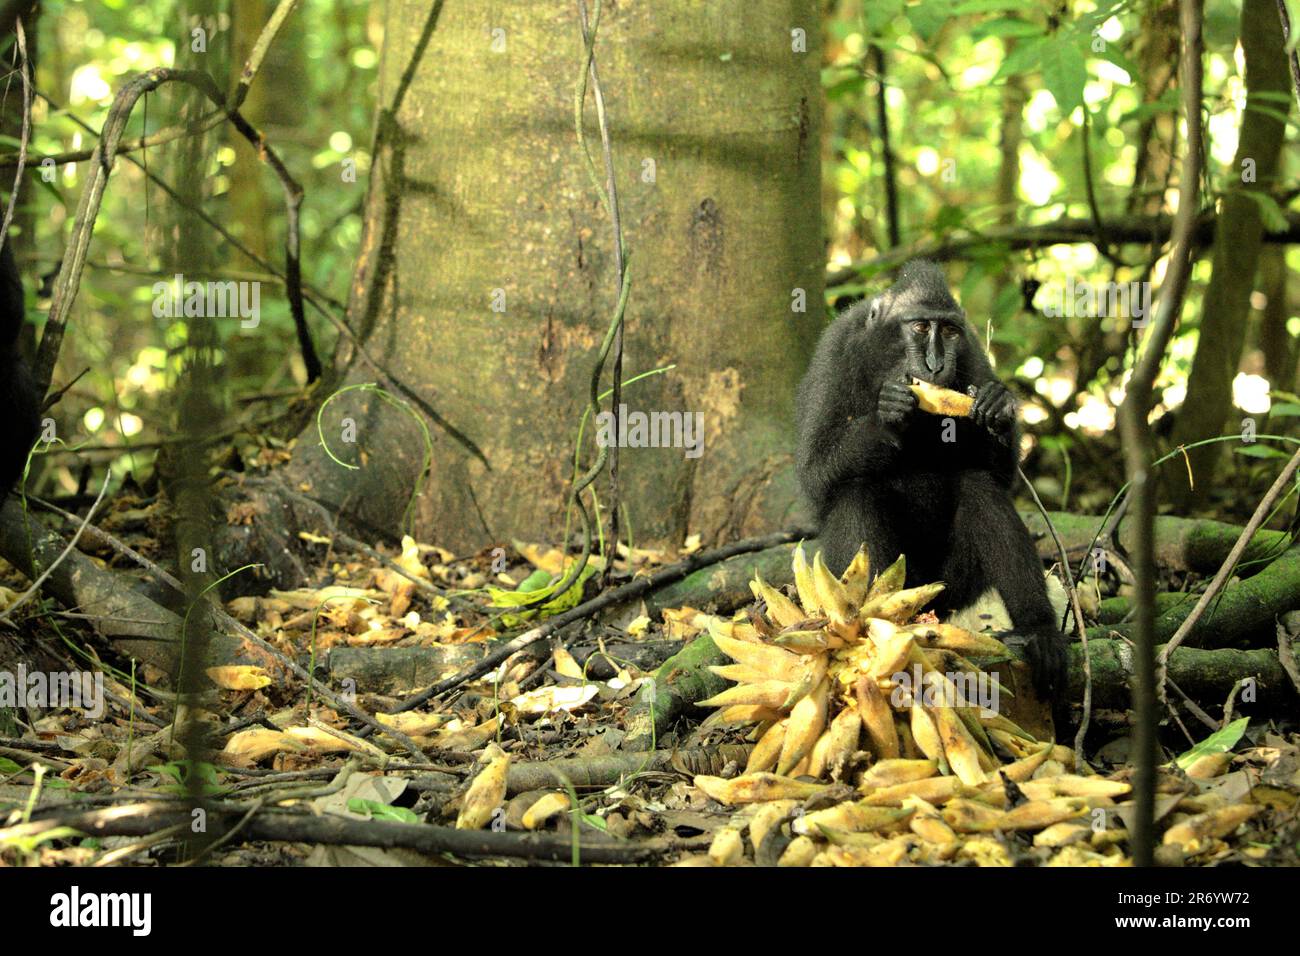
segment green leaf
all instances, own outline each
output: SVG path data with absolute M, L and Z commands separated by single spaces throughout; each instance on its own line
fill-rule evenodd
M 1009 11 L 1024 11 L 1026 4 L 1021 0 L 968 0 L 958 4 L 952 10 L 953 16 L 959 16 L 972 14 Z
M 861 95 L 866 83 L 866 76 L 858 72 L 845 73 L 832 77 L 827 75 L 832 71 L 823 71 L 822 84 L 827 99 L 836 99 L 848 96 L 856 97 Z
M 1289 456 L 1269 445 L 1255 444 L 1250 444 L 1234 449 L 1235 453 L 1247 457 L 1262 459 L 1288 458 Z
M 1044 84 L 1056 101 L 1063 114 L 1068 115 L 1076 108 L 1083 105 L 1083 92 L 1088 78 L 1085 58 L 1072 35 L 1058 34 L 1042 46 L 1042 71 Z
M 1022 297 L 1018 285 L 1014 283 L 1006 283 L 1000 290 L 992 308 L 992 315 L 995 326 L 1000 325 L 1015 316 L 1022 304 Z
M 1139 75 L 1139 68 L 1113 44 L 1108 42 L 1103 50 L 1092 54 L 1111 63 L 1126 72 L 1131 79 Z
M 946 204 L 937 212 L 930 228 L 937 238 L 941 237 L 946 233 L 961 228 L 966 224 L 967 218 L 966 210 L 958 206 Z
M 1297 125 L 1287 112 L 1269 106 L 1257 104 L 1252 104 L 1248 103 L 1245 108 L 1246 113 L 1253 113 L 1271 118 L 1284 126 L 1289 125 Z
M 81 836 L 80 832 L 69 827 L 60 826 L 33 835 L 21 837 L 14 837 L 0 840 L 0 848 L 7 847 L 14 847 L 21 853 L 26 854 L 31 853 L 44 843 Z
M 596 565 L 589 561 L 578 579 L 562 594 L 553 597 L 541 606 L 516 614 L 510 613 L 502 615 L 502 622 L 509 628 L 539 616 L 548 617 L 577 606 L 582 596 L 584 583 L 597 571 Z M 491 607 L 508 608 L 530 604 L 553 593 L 555 586 L 561 582 L 557 579 L 540 587 L 524 588 L 522 583 L 519 590 L 511 591 L 491 586 L 486 587 Z M 536 575 L 535 571 L 524 583 L 532 581 Z
M 352 812 L 366 815 L 372 819 L 419 824 L 421 820 L 420 816 L 407 808 L 391 806 L 380 802 L 361 798 L 350 798 L 347 803 L 347 809 Z
M 1128 0 L 1117 0 L 1117 2 L 1099 5 L 1096 9 L 1079 15 L 1074 25 L 1078 32 L 1089 35 L 1113 16 L 1120 15 L 1128 4 Z
M 1284 109 L 1289 109 L 1292 98 L 1292 94 L 1290 91 L 1284 92 L 1276 90 L 1252 90 L 1249 94 L 1248 99 L 1271 102 L 1275 105 Z
M 948 0 L 922 0 L 922 2 L 906 8 L 905 13 L 913 28 L 922 40 L 927 42 L 937 34 L 947 21 L 949 16 Z
M 1119 122 L 1124 123 L 1134 121 L 1142 121 L 1149 117 L 1169 113 L 1177 113 L 1180 108 L 1176 92 L 1167 89 L 1159 98 L 1148 103 L 1141 104 L 1121 116 Z
M 995 325 L 991 338 L 992 342 L 1024 349 L 1028 344 L 1028 339 L 1026 335 L 1018 331 L 1010 324 Z
M 1283 0 L 1287 13 L 1290 29 L 1290 34 L 1285 45 L 1285 51 L 1289 54 L 1295 52 L 1300 41 L 1300 0 Z
M 0 757 L 0 773 L 7 775 L 15 774 L 20 772 L 24 769 L 21 765 L 8 758 Z
M 1020 38 L 1037 37 L 1042 38 L 1045 34 L 1044 26 L 1013 18 L 999 18 L 978 25 L 972 29 L 970 36 L 973 41 L 978 41 L 988 37 L 1013 37 Z
M 829 26 L 830 34 L 835 38 L 842 41 L 846 40 L 851 36 L 859 32 L 857 24 L 847 19 L 833 21 Z
M 1275 199 L 1265 193 L 1252 190 L 1242 190 L 1243 194 L 1255 201 L 1260 210 L 1262 222 L 1266 230 L 1275 232 L 1287 230 L 1288 220 L 1285 211 Z
M 905 4 L 902 0 L 873 0 L 865 5 L 864 22 L 868 33 L 873 36 L 878 36 L 883 33 L 893 20 L 903 12 Z
M 1040 61 L 1044 47 L 1053 41 L 1051 37 L 1044 37 L 1028 39 L 1018 44 L 1003 60 L 993 79 L 995 81 L 1008 77 L 1036 71 L 1041 67 Z
M 1269 413 L 1270 417 L 1300 417 L 1300 404 L 1288 402 L 1284 402 L 1271 405 Z
M 192 763 L 186 760 L 178 760 L 162 765 L 150 765 L 144 769 L 175 782 L 158 788 L 165 792 L 181 794 L 187 792 L 187 780 L 192 768 L 200 781 L 200 792 L 206 795 L 220 795 L 228 792 L 230 788 L 218 784 L 218 772 L 215 766 L 206 762 Z
M 1243 717 L 1218 730 L 1175 759 L 1175 764 L 1181 769 L 1185 770 L 1202 756 L 1229 752 L 1241 739 L 1249 723 L 1249 718 Z
M 550 582 L 551 578 L 550 574 L 541 568 L 536 568 L 520 583 L 516 590 L 522 592 L 534 592 L 543 588 Z
M 182 783 L 182 769 L 177 763 L 170 763 L 163 765 L 151 765 L 146 768 L 147 770 L 172 779 L 177 783 Z

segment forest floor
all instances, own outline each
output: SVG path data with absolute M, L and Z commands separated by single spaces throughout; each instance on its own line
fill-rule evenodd
M 204 667 L 207 689 L 178 709 L 168 674 L 130 661 L 77 619 L 26 618 L 45 671 L 92 668 L 103 677 L 102 715 L 71 707 L 10 709 L 0 732 L 0 864 L 163 864 L 197 856 L 210 865 L 290 865 L 567 862 L 645 865 L 1127 865 L 1131 797 L 1127 715 L 1115 710 L 1092 713 L 1086 751 L 1076 754 L 1073 740 L 1041 741 L 1004 717 L 910 699 L 887 701 L 874 677 L 903 664 L 948 665 L 997 656 L 997 638 L 943 629 L 903 592 L 875 594 L 875 609 L 865 583 L 804 574 L 793 588 L 754 587 L 761 600 L 735 610 L 629 604 L 562 629 L 464 681 L 501 629 L 526 627 L 511 605 L 565 568 L 559 550 L 529 545 L 460 557 L 407 539 L 399 553 L 348 554 L 322 538 L 310 587 L 230 600 L 225 609 L 276 653 Z M 1163 835 L 1160 862 L 1176 865 L 1295 865 L 1299 843 L 1300 753 L 1294 719 L 1235 717 L 1230 706 L 1214 731 L 1169 723 L 1156 807 Z M 639 551 L 615 561 L 615 583 L 642 577 L 699 548 L 695 541 L 682 553 Z M 339 705 L 340 699 L 398 734 L 372 733 Z M 197 836 L 188 822 L 196 798 L 214 823 Z M 448 690 L 414 706 L 411 696 L 436 684 Z M 553 613 L 577 603 L 577 592 L 547 607 Z M 670 683 L 680 700 L 661 714 Z M 693 659 L 705 634 L 712 657 Z M 204 749 L 200 760 L 187 759 L 186 745 Z

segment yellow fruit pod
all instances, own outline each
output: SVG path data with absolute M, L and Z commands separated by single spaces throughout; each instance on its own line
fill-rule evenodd
M 775 766 L 782 750 L 787 730 L 787 720 L 782 720 L 772 724 L 760 738 L 752 750 L 744 772 L 750 774 L 772 770 Z
M 857 616 L 857 606 L 852 603 L 849 590 L 840 579 L 834 576 L 825 565 L 820 550 L 814 556 L 811 572 L 814 590 L 821 610 L 835 623 L 844 624 Z
M 869 676 L 863 676 L 856 682 L 854 690 L 858 713 L 871 744 L 872 749 L 879 760 L 898 758 L 901 752 L 892 709 L 884 694 Z
M 697 703 L 702 707 L 725 707 L 733 705 L 755 705 L 776 710 L 785 710 L 784 702 L 791 696 L 794 685 L 788 682 L 773 680 L 766 680 L 758 683 L 748 684 L 735 684 L 720 693 Z
M 810 615 L 815 615 L 821 610 L 811 569 L 800 542 L 793 551 L 792 565 L 796 588 L 803 610 Z
M 812 690 L 795 704 L 787 721 L 777 768 L 778 774 L 790 774 L 799 763 L 810 754 L 825 727 L 829 685 L 823 678 Z
M 763 600 L 766 605 L 768 618 L 782 628 L 792 626 L 806 619 L 808 615 L 793 602 L 777 589 L 765 583 L 757 572 L 749 587 L 755 598 Z
M 827 789 L 829 785 L 800 781 L 770 773 L 764 772 L 743 775 L 729 780 L 714 776 L 696 775 L 693 784 L 711 798 L 727 805 L 754 803 L 783 799 L 805 800 Z
M 504 801 L 506 794 L 510 757 L 493 743 L 485 752 L 483 758 L 487 763 L 473 779 L 464 797 L 455 826 L 459 829 L 482 829 L 490 823 L 494 814 Z
M 858 802 L 845 802 L 832 807 L 812 812 L 797 819 L 792 827 L 796 832 L 816 835 L 820 833 L 822 827 L 853 833 L 870 832 L 887 828 L 905 821 L 915 812 L 912 808 L 868 806 Z
M 906 577 L 906 560 L 904 555 L 900 555 L 892 564 L 878 574 L 870 586 L 863 603 L 892 594 L 903 587 Z
M 558 815 L 569 810 L 570 806 L 569 796 L 563 793 L 549 793 L 544 795 L 532 804 L 522 817 L 522 824 L 526 830 L 536 830 Z
M 925 412 L 938 415 L 958 417 L 970 417 L 974 404 L 974 398 L 959 392 L 934 385 L 914 378 L 909 388 L 917 396 L 919 408 Z
M 1193 816 L 1170 827 L 1164 834 L 1163 843 L 1167 845 L 1179 845 L 1188 853 L 1196 853 L 1204 849 L 1208 841 L 1225 837 L 1263 808 L 1253 804 L 1234 804 Z
M 942 592 L 945 586 L 941 581 L 894 592 L 890 594 L 877 597 L 869 597 L 863 605 L 860 613 L 863 618 L 882 618 L 901 625 L 912 619 L 922 608 Z
M 851 608 L 855 609 L 859 608 L 865 599 L 871 582 L 870 569 L 870 561 L 864 546 L 857 552 L 847 568 L 841 576 L 841 581 L 845 588 Z

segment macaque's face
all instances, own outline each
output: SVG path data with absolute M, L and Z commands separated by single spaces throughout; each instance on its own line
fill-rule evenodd
M 972 343 L 964 313 L 952 296 L 941 273 L 933 266 L 926 268 L 906 269 L 895 284 L 873 299 L 867 311 L 864 327 L 872 336 L 873 354 L 888 358 L 886 364 L 908 378 L 914 378 L 945 388 L 961 389 L 965 384 L 963 369 L 969 366 L 969 355 L 964 352 Z
M 953 387 L 957 375 L 959 354 L 964 339 L 961 316 L 952 315 L 914 316 L 900 316 L 899 327 L 905 344 L 909 373 L 919 379 L 947 388 Z

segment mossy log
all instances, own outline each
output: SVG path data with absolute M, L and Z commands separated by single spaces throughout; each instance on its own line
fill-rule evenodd
M 664 662 L 654 673 L 652 683 L 643 687 L 637 701 L 628 713 L 626 723 L 627 735 L 621 749 L 632 750 L 654 750 L 658 740 L 689 707 L 724 690 L 731 683 L 707 670 L 710 665 L 730 663 L 730 659 L 718 649 L 712 638 L 705 634 L 689 642 L 681 651 Z
M 1269 713 L 1294 711 L 1297 693 L 1273 649 L 1240 650 L 1236 649 L 1205 650 L 1183 646 L 1174 650 L 1169 661 L 1168 676 L 1185 694 L 1205 706 L 1224 702 L 1238 680 L 1254 678 L 1253 701 L 1245 700 L 1246 705 L 1258 707 Z M 1129 705 L 1133 666 L 1131 645 L 1121 640 L 1089 640 L 1089 649 L 1092 668 L 1093 707 L 1124 708 Z M 1070 649 L 1070 698 L 1080 702 L 1083 694 L 1083 645 L 1075 643 Z
M 1155 518 L 1155 557 L 1158 566 L 1165 569 L 1209 574 L 1217 571 L 1243 530 L 1241 526 L 1213 520 L 1163 516 Z M 1102 516 L 1078 515 L 1061 512 L 1049 512 L 1052 523 L 1075 564 L 1087 554 L 1096 533 L 1103 523 Z M 1243 556 L 1243 562 L 1269 559 L 1278 555 L 1288 544 L 1284 532 L 1261 529 L 1256 533 Z M 1040 557 L 1052 562 L 1058 559 L 1056 548 L 1040 513 L 1022 513 L 1022 518 L 1035 538 Z M 1121 520 L 1117 534 L 1118 544 L 1127 550 L 1133 547 L 1131 524 Z
M 1126 623 L 1133 610 L 1132 602 L 1128 596 L 1116 596 L 1103 599 L 1097 607 L 1096 620 L 1099 624 L 1112 626 Z M 1159 616 L 1185 603 L 1194 606 L 1198 598 L 1198 594 L 1185 592 L 1158 592 L 1155 596 L 1156 615 Z M 1085 608 L 1085 616 L 1089 615 Z
M 667 607 L 689 606 L 710 610 L 729 611 L 748 603 L 752 598 L 748 585 L 756 570 L 768 581 L 778 586 L 792 583 L 791 558 L 793 544 L 783 544 L 757 552 L 741 555 L 697 571 L 686 578 L 650 594 L 645 601 L 651 615 Z M 1242 527 L 1218 521 L 1165 516 L 1156 518 L 1156 559 L 1160 568 L 1209 574 L 1217 571 L 1241 533 Z M 1100 516 L 1050 512 L 1051 520 L 1073 560 L 1077 562 L 1086 554 L 1103 520 Z M 1277 557 L 1287 544 L 1284 532 L 1259 530 L 1243 555 L 1243 562 L 1264 561 Z M 1034 512 L 1021 514 L 1035 540 L 1041 558 L 1049 562 L 1057 561 L 1057 550 L 1040 514 Z M 1123 521 L 1117 534 L 1120 545 L 1128 548 L 1132 541 Z M 813 537 L 803 544 L 810 555 L 818 549 L 819 542 Z
M 1243 703 L 1272 714 L 1295 710 L 1297 693 L 1273 649 L 1244 650 L 1232 649 L 1205 650 L 1183 646 L 1176 649 L 1170 657 L 1168 676 L 1184 693 L 1206 706 L 1223 701 L 1240 679 L 1253 679 L 1252 699 L 1241 698 Z M 730 683 L 707 670 L 708 665 L 730 662 L 706 634 L 689 643 L 683 651 L 666 662 L 655 675 L 653 707 L 649 698 L 640 699 L 628 716 L 628 737 L 623 746 L 628 749 L 649 749 L 652 730 L 656 739 L 668 731 L 674 722 L 694 704 L 721 691 Z M 1089 638 L 1093 707 L 1128 708 L 1133 667 L 1131 646 L 1121 639 Z M 1082 702 L 1084 688 L 1083 645 L 1076 643 L 1070 647 L 1069 674 L 1069 695 L 1072 702 Z
M 1257 575 L 1229 584 L 1188 634 L 1184 647 L 1222 647 L 1254 637 L 1272 638 L 1276 617 L 1300 607 L 1300 547 L 1289 549 Z M 1157 616 L 1155 623 L 1155 639 L 1159 642 L 1169 640 L 1197 604 L 1194 595 L 1192 600 L 1177 601 Z M 1131 623 L 1109 627 L 1090 628 L 1089 633 L 1107 638 L 1112 631 L 1131 638 Z
M 717 564 L 699 569 L 681 580 L 653 592 L 645 601 L 648 613 L 654 615 L 666 608 L 689 606 L 704 610 L 731 611 L 753 600 L 749 585 L 757 572 L 766 580 L 774 580 L 781 584 L 792 583 L 792 560 L 793 544 L 786 543 L 759 551 L 735 556 Z M 804 546 L 816 547 L 814 541 Z
M 1300 607 L 1300 548 L 1280 551 L 1288 543 L 1283 532 L 1260 530 L 1243 554 L 1243 564 L 1258 560 L 1257 574 L 1231 584 L 1188 636 L 1187 645 L 1197 647 L 1225 646 L 1255 635 L 1271 634 L 1273 617 Z M 651 615 L 668 607 L 688 606 L 727 613 L 752 601 L 748 585 L 756 570 L 769 582 L 779 587 L 792 583 L 791 544 L 785 544 L 739 556 L 701 570 L 648 596 L 645 603 Z M 1238 526 L 1212 520 L 1159 517 L 1156 526 L 1156 558 L 1163 569 L 1209 574 L 1217 571 L 1242 531 Z M 1086 553 L 1102 518 L 1058 513 L 1050 516 L 1067 549 L 1079 556 Z M 1173 594 L 1158 598 L 1156 640 L 1168 640 L 1195 606 L 1197 596 Z M 1129 637 L 1129 625 L 1116 623 L 1125 615 L 1120 604 L 1103 601 L 1102 628 L 1089 631 L 1102 639 L 1112 630 Z M 1032 533 L 1043 535 L 1036 543 L 1044 560 L 1056 560 L 1055 548 L 1039 514 L 1023 515 Z M 819 548 L 816 538 L 803 543 L 809 555 Z M 1127 541 L 1121 522 L 1120 543 Z
M 40 587 L 66 607 L 86 612 L 95 629 L 123 653 L 168 672 L 173 667 L 180 644 L 181 617 L 131 586 L 135 579 L 125 578 L 121 572 L 105 569 L 77 549 L 69 549 L 65 539 L 50 532 L 34 517 L 24 513 L 19 501 L 12 497 L 0 503 L 0 554 L 32 581 L 52 567 Z M 251 663 L 279 668 L 265 653 L 235 637 L 213 633 L 208 646 L 212 660 L 223 663 Z

